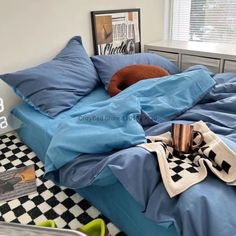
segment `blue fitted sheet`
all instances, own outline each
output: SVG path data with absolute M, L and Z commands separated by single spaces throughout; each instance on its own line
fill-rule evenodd
M 142 208 L 139 203 L 137 203 L 118 181 L 111 183 L 105 187 L 100 185 L 96 182 L 92 185 L 81 189 L 75 190 L 81 195 L 89 201 L 95 206 L 102 211 L 104 215 L 108 216 L 112 221 L 115 224 L 124 232 L 129 236 L 177 236 L 177 233 L 173 224 L 171 225 L 168 223 L 160 225 L 144 216 Z M 106 171 L 104 171 L 104 175 L 106 175 Z M 100 181 L 100 178 L 97 180 Z

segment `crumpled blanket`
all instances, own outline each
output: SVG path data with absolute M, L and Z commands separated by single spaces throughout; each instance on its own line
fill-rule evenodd
M 191 71 L 156 79 L 143 80 L 129 87 L 117 95 L 109 99 L 94 104 L 78 111 L 66 119 L 56 128 L 43 160 L 46 174 L 57 170 L 85 153 L 95 154 L 109 152 L 113 150 L 128 148 L 146 142 L 144 129 L 141 123 L 159 123 L 173 119 L 192 107 L 206 95 L 212 89 L 215 84 L 215 80 L 206 71 L 200 70 Z M 143 113 L 147 118 L 140 122 Z
M 173 197 L 181 193 L 193 185 L 205 179 L 209 169 L 219 178 L 230 185 L 236 185 L 236 153 L 229 148 L 215 133 L 211 131 L 203 121 L 200 121 L 193 124 L 194 130 L 199 131 L 203 134 L 204 140 L 198 148 L 193 150 L 186 154 L 182 154 L 174 150 L 171 144 L 171 133 L 168 132 L 158 136 L 148 136 L 147 139 L 148 143 L 137 145 L 144 148 L 155 155 L 158 160 L 160 170 L 164 185 L 170 197 Z M 194 142 L 198 143 L 199 136 L 195 136 Z

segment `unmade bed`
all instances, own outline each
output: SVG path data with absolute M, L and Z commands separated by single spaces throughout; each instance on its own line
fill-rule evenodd
M 223 236 L 234 235 L 236 231 L 235 202 L 236 196 L 235 187 L 228 185 L 219 179 L 208 170 L 208 174 L 205 179 L 197 184 L 190 186 L 183 192 L 171 197 L 166 190 L 158 160 L 159 156 L 138 145 L 149 143 L 147 136 L 156 136 L 171 130 L 171 123 L 192 123 L 201 121 L 222 140 L 225 146 L 236 152 L 236 74 L 232 73 L 214 75 L 206 68 L 199 66 L 192 67 L 180 73 L 175 65 L 168 60 L 157 55 L 145 53 L 130 55 L 122 55 L 96 56 L 89 58 L 84 49 L 80 37 L 74 37 L 68 43 L 64 49 L 52 60 L 39 66 L 14 73 L 0 76 L 6 82 L 13 87 L 15 91 L 26 103 L 15 108 L 12 112 L 23 124 L 17 131 L 21 140 L 33 150 L 44 164 L 46 173 L 45 177 L 58 184 L 75 190 L 88 200 L 123 231 L 129 236 L 145 235 L 150 236 Z M 147 64 L 162 67 L 168 75 L 161 78 L 156 77 L 142 80 L 126 88 L 122 87 L 120 93 L 112 98 L 108 96 L 109 85 L 114 73 L 131 64 Z M 183 167 L 177 161 L 173 180 L 178 183 Z M 220 169 L 226 172 L 230 170 L 229 166 Z M 133 78 L 127 78 L 128 82 L 132 82 Z
M 76 189 L 79 193 L 88 200 L 108 217 L 112 217 L 112 221 L 118 226 L 122 227 L 126 231 L 127 235 L 147 233 L 151 235 L 175 235 L 175 229 L 167 222 L 156 226 L 153 221 L 144 216 L 142 208 L 124 188 L 118 180 L 112 173 L 109 168 L 105 168 L 96 178 L 91 186 Z M 82 100 L 70 110 L 60 115 L 55 119 L 53 120 L 39 113 L 26 104 L 17 107 L 13 110 L 13 114 L 22 122 L 21 128 L 17 131 L 22 141 L 34 150 L 34 151 L 40 159 L 44 157 L 49 144 L 55 129 L 61 122 L 74 113 L 81 107 L 85 107 L 96 102 L 108 99 L 109 97 L 104 88 L 99 87 Z M 95 158 L 94 163 L 98 162 L 102 158 L 101 154 L 97 161 Z
M 155 158 L 150 154 L 138 148 L 130 148 L 125 150 L 103 154 L 89 154 L 83 155 L 59 169 L 50 177 L 59 184 L 73 188 L 98 208 L 128 235 L 177 235 L 176 228 L 181 235 L 230 235 L 236 228 L 234 213 L 235 188 L 228 186 L 215 177 L 210 175 L 202 182 L 192 187 L 180 195 L 174 198 L 169 197 L 162 183 Z M 236 98 L 235 94 L 236 76 L 232 74 L 220 74 L 215 76 L 216 84 L 212 90 L 197 104 L 173 120 L 164 122 L 150 127 L 145 128 L 146 135 L 156 135 L 170 130 L 170 123 L 175 122 L 194 122 L 200 120 L 205 121 L 212 130 L 221 137 L 228 146 L 235 150 L 235 139 L 236 141 L 234 103 Z M 63 113 L 53 120 L 46 117 L 25 104 L 14 109 L 13 114 L 23 122 L 22 126 L 18 131 L 19 135 L 24 142 L 35 151 L 38 156 L 43 159 L 53 134 L 59 123 L 76 114 L 77 108 L 87 109 L 90 104 L 109 99 L 105 89 L 99 87 L 86 97 L 70 110 Z M 130 178 L 134 179 L 132 187 L 128 183 Z M 129 160 L 132 164 L 133 172 L 129 167 Z

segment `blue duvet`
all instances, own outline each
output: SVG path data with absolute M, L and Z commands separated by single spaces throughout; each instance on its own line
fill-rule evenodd
M 57 171 L 54 165 L 54 172 L 48 172 L 48 176 L 60 184 L 73 188 L 83 187 L 92 183 L 96 179 L 96 184 L 108 184 L 118 179 L 129 193 L 140 203 L 146 216 L 159 223 L 170 222 L 174 223 L 179 234 L 185 236 L 221 236 L 236 235 L 236 207 L 235 203 L 236 197 L 236 189 L 227 185 L 216 178 L 210 175 L 202 182 L 193 186 L 177 197 L 170 198 L 165 190 L 158 171 L 156 159 L 150 153 L 143 149 L 138 147 L 132 147 L 118 151 L 110 149 L 106 149 L 108 153 L 92 154 L 83 154 L 79 153 L 79 157 L 71 159 L 70 162 L 59 162 L 58 167 L 63 164 Z M 236 151 L 236 74 L 219 74 L 214 77 L 214 83 L 204 72 L 204 76 L 207 80 L 201 81 L 202 85 L 206 82 L 207 85 L 204 91 L 209 93 L 200 93 L 205 97 L 197 96 L 187 104 L 184 98 L 185 105 L 182 109 L 167 116 L 162 111 L 156 115 L 150 115 L 143 107 L 142 99 L 138 99 L 137 106 L 133 106 L 129 103 L 132 99 L 126 99 L 123 103 L 124 107 L 128 105 L 133 109 L 135 115 L 144 113 L 148 118 L 159 117 L 163 118 L 162 122 L 155 125 L 145 130 L 144 135 L 156 135 L 168 131 L 172 122 L 192 122 L 200 120 L 207 122 L 208 126 L 224 140 L 232 149 Z M 99 181 L 101 174 L 104 169 L 108 169 L 117 178 L 107 178 L 110 182 Z M 80 115 L 96 111 L 95 107 L 86 108 L 87 112 L 81 111 Z M 143 134 L 139 133 L 137 140 L 143 141 Z M 127 137 L 133 132 L 131 128 L 128 133 Z M 146 94 L 144 99 L 153 94 Z M 126 109 L 121 106 L 119 111 Z M 77 139 L 78 147 L 81 140 Z M 173 88 L 169 93 L 175 93 Z M 132 133 L 131 138 L 137 135 Z M 50 158 L 59 158 L 55 155 Z M 108 144 L 110 139 L 105 139 Z M 68 147 L 66 142 L 63 147 Z
M 117 96 L 89 107 L 84 110 L 80 111 L 64 122 L 57 128 L 47 151 L 45 159 L 45 164 L 46 172 L 54 171 L 76 158 L 83 153 L 102 153 L 111 151 L 115 149 L 122 149 L 130 147 L 146 142 L 145 133 L 140 123 L 143 119 L 145 123 L 148 120 L 158 123 L 173 119 L 191 107 L 205 95 L 214 84 L 215 82 L 208 73 L 203 70 L 196 70 L 166 77 L 150 79 L 141 81 L 125 90 Z

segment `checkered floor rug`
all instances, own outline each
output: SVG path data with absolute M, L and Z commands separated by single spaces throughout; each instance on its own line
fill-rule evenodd
M 37 187 L 37 193 L 22 197 L 6 202 L 0 202 L 0 221 L 11 222 L 26 224 L 36 224 L 47 219 L 53 219 L 59 228 L 76 229 L 96 218 L 103 218 L 105 221 L 112 236 L 126 236 L 122 232 L 105 217 L 94 207 L 77 193 L 70 189 L 57 186 L 52 182 L 43 178 L 44 171 L 42 162 L 37 158 L 35 154 L 14 135 L 14 133 L 9 133 L 0 137 L 0 172 L 14 168 L 18 168 L 34 164 L 37 180 L 36 179 Z

